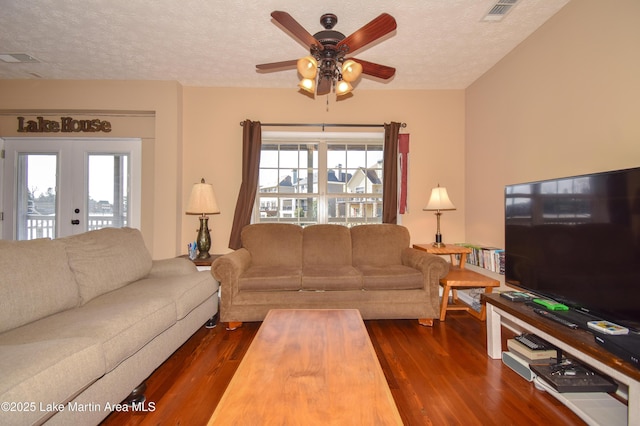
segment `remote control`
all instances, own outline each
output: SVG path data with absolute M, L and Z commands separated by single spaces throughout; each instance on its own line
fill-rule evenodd
M 552 320 L 557 322 L 563 325 L 573 329 L 577 329 L 578 325 L 566 319 L 554 314 L 542 309 L 536 308 L 532 309 L 535 313 Z
M 515 336 L 515 340 L 521 343 L 530 349 L 534 351 L 545 350 L 549 348 L 549 344 L 542 339 L 535 335 L 531 334 L 520 334 L 522 335 Z
M 545 307 L 550 310 L 554 311 L 555 310 L 566 311 L 570 309 L 565 305 L 555 301 L 548 299 L 538 298 L 534 298 L 533 301 L 534 302 Z

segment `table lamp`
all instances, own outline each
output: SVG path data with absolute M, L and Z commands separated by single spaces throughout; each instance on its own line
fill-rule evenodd
M 209 250 L 211 246 L 210 230 L 208 228 L 208 218 L 207 214 L 220 214 L 212 184 L 206 184 L 203 177 L 200 183 L 194 184 L 189 199 L 186 214 L 191 215 L 200 215 L 200 227 L 197 236 L 198 259 L 206 259 L 210 257 Z
M 445 247 L 445 245 L 442 241 L 442 236 L 440 232 L 440 221 L 441 211 L 446 210 L 455 210 L 456 208 L 450 200 L 446 188 L 439 185 L 437 187 L 432 189 L 431 195 L 427 205 L 423 210 L 428 211 L 436 211 L 437 223 L 437 231 L 435 237 L 434 247 Z

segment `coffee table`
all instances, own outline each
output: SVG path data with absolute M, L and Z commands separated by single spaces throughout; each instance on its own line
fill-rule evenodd
M 401 425 L 403 424 L 359 311 L 354 309 L 303 310 L 275 309 L 268 313 L 208 423 L 210 425 L 338 425 L 349 424 L 360 425 Z

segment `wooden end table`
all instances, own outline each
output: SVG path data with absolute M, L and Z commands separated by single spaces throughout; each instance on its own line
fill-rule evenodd
M 486 306 L 482 303 L 480 312 L 476 311 L 469 305 L 458 299 L 457 293 L 457 289 L 484 288 L 485 293 L 488 294 L 492 292 L 492 288 L 500 285 L 499 281 L 479 273 L 464 268 L 466 261 L 466 255 L 471 252 L 471 248 L 454 245 L 449 245 L 442 247 L 435 247 L 430 244 L 414 244 L 413 248 L 437 255 L 450 255 L 452 265 L 447 275 L 439 281 L 443 288 L 443 293 L 441 301 L 440 316 L 440 321 L 445 321 L 447 311 L 462 310 L 466 311 L 473 316 L 482 321 L 486 320 Z M 459 254 L 460 260 L 458 266 L 455 266 L 454 258 Z M 449 296 L 451 293 L 452 303 L 449 305 Z
M 188 255 L 181 255 L 177 257 L 188 259 L 192 261 L 196 266 L 199 271 L 210 270 L 213 262 L 217 258 L 223 256 L 220 254 L 212 254 L 209 258 L 203 259 L 195 258 L 197 259 L 190 259 Z

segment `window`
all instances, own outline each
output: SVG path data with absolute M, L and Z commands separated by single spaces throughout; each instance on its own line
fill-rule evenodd
M 295 223 L 303 226 L 318 223 L 333 223 L 349 226 L 368 223 L 381 223 L 382 209 L 383 133 L 296 133 L 264 132 L 260 164 L 259 185 L 254 212 L 254 222 L 284 222 Z

